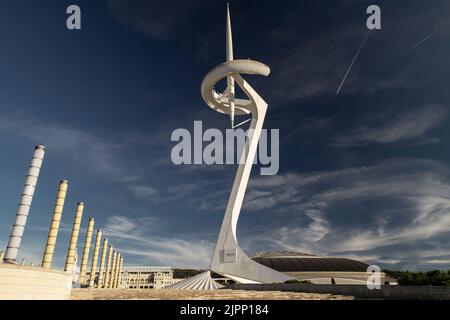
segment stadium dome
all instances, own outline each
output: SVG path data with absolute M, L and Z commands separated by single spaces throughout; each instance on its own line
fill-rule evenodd
M 312 255 L 295 252 L 285 251 L 270 251 L 268 252 L 263 252 L 252 256 L 252 259 L 257 262 L 268 267 L 284 273 L 297 272 L 366 272 L 368 264 L 358 261 L 346 258 L 336 257 L 320 257 Z
M 290 251 L 267 251 L 250 256 L 253 260 L 265 266 L 286 274 L 299 281 L 305 281 L 316 284 L 341 284 L 366 285 L 371 272 L 367 272 L 369 265 L 363 262 L 352 259 L 341 257 L 326 257 Z M 380 275 L 381 283 L 390 282 L 394 283 L 396 279 L 390 279 L 383 271 Z

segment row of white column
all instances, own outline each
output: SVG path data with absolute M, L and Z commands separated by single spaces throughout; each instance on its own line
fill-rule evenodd
M 89 281 L 87 278 L 87 273 L 88 261 L 95 221 L 90 217 L 88 224 L 82 257 L 81 261 L 79 281 L 81 286 L 85 287 L 110 288 L 118 288 L 120 285 L 120 277 L 122 272 L 123 258 L 119 252 L 113 250 L 113 246 L 108 244 L 108 240 L 104 238 L 100 261 L 100 265 L 97 272 L 97 267 L 102 236 L 102 231 L 98 228 L 96 236 L 89 275 Z M 6 263 L 16 263 L 35 189 L 46 150 L 44 146 L 38 145 L 35 149 L 17 211 L 15 221 L 13 225 L 4 257 L 0 256 L 0 261 L 2 260 Z M 58 233 L 68 187 L 68 180 L 61 180 L 59 186 L 51 223 L 43 256 L 41 268 L 51 268 Z M 75 258 L 78 239 L 84 208 L 84 202 L 79 202 L 75 213 L 71 235 L 64 270 L 67 272 L 73 272 L 75 264 Z

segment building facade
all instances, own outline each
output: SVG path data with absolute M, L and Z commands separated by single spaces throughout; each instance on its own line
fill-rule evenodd
M 175 283 L 183 279 L 173 279 L 174 271 L 172 267 L 158 266 L 141 266 L 139 267 L 123 267 L 122 272 L 119 278 L 119 282 L 118 287 L 124 289 L 160 289 L 164 287 Z M 96 272 L 96 280 L 98 277 L 98 272 Z
M 164 267 L 144 266 L 142 267 L 124 267 L 121 276 L 121 280 L 119 286 L 120 288 L 133 289 L 160 289 L 164 287 L 175 283 L 180 280 L 173 278 L 173 268 L 169 267 Z

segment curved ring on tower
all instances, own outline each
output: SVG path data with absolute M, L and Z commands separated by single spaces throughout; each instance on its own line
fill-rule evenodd
M 204 78 L 201 87 L 201 93 L 203 99 L 207 105 L 218 112 L 226 114 L 230 114 L 228 99 L 225 99 L 224 94 L 217 93 L 214 88 L 219 81 L 229 76 L 235 76 L 241 74 L 246 74 L 268 76 L 270 73 L 270 68 L 266 65 L 258 61 L 241 59 L 239 60 L 234 60 L 223 63 L 211 70 Z M 239 99 L 235 99 L 235 115 L 246 115 L 255 111 L 253 106 L 255 103 L 252 96 L 248 95 L 249 100 Z

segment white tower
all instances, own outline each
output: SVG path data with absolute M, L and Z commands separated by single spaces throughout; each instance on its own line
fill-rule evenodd
M 37 145 L 34 152 L 24 186 L 16 216 L 11 232 L 4 259 L 5 262 L 15 263 L 23 236 L 29 212 L 32 202 L 34 193 L 42 164 L 45 153 L 45 147 L 41 145 Z
M 220 274 L 241 283 L 266 283 L 283 282 L 294 278 L 262 265 L 249 258 L 238 245 L 236 234 L 237 224 L 258 144 L 267 108 L 267 104 L 241 76 L 241 74 L 250 74 L 268 76 L 270 72 L 270 68 L 264 64 L 251 60 L 234 60 L 229 6 L 227 6 L 226 49 L 227 47 L 226 61 L 215 68 L 206 75 L 201 86 L 201 94 L 207 105 L 216 111 L 230 116 L 231 126 L 235 128 L 249 121 L 250 126 L 242 155 L 244 161 L 241 161 L 233 185 L 213 256 L 210 265 L 210 270 L 167 287 L 173 289 L 216 289 L 222 286 L 211 278 L 210 271 Z M 215 85 L 226 77 L 227 87 L 223 93 L 219 93 L 214 90 Z M 236 99 L 235 94 L 235 82 L 240 87 L 248 99 Z M 251 115 L 251 118 L 234 126 L 235 115 Z
M 241 283 L 264 283 L 283 282 L 293 278 L 255 262 L 245 254 L 238 244 L 236 234 L 237 224 L 256 152 L 266 112 L 268 105 L 251 86 L 248 82 L 242 78 L 240 74 L 250 74 L 268 76 L 271 69 L 265 64 L 251 60 L 234 60 L 233 53 L 231 22 L 229 7 L 227 7 L 227 25 L 226 29 L 227 41 L 227 61 L 215 68 L 206 75 L 201 86 L 202 96 L 207 105 L 218 112 L 230 115 L 232 128 L 234 128 L 247 122 L 248 120 L 234 126 L 234 115 L 251 115 L 249 132 L 242 155 L 244 161 L 241 161 L 234 182 L 210 266 L 210 270 L 223 275 Z M 218 93 L 214 90 L 215 84 L 227 77 L 227 89 L 222 93 Z M 247 99 L 235 99 L 235 82 L 247 96 Z

